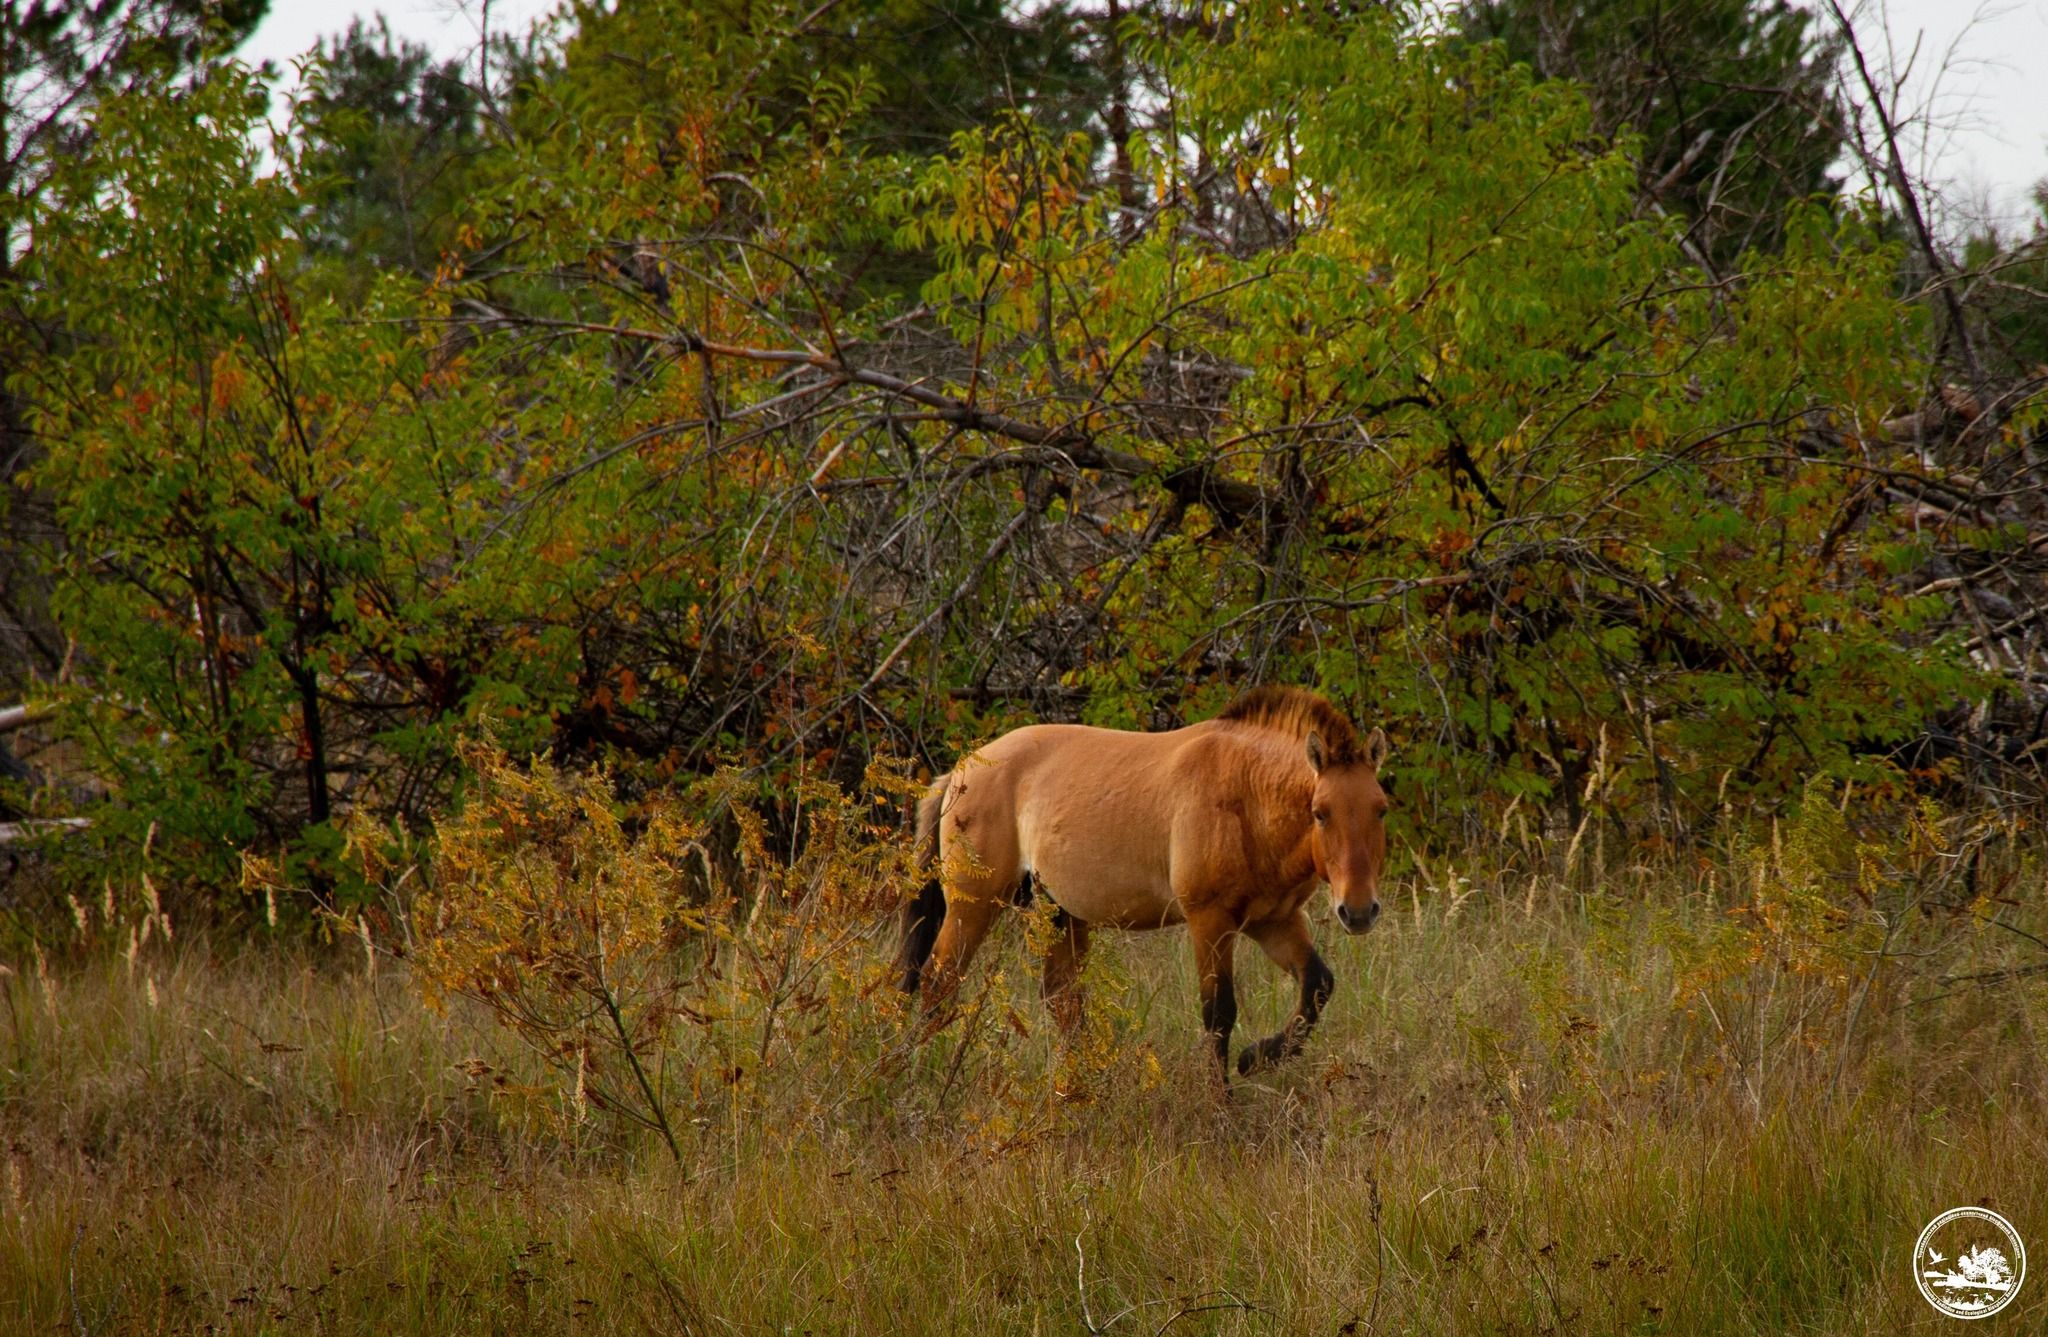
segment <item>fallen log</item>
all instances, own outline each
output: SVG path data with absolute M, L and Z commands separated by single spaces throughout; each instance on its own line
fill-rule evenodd
M 83 818 L 63 818 L 59 819 L 31 819 L 0 824 L 0 846 L 4 846 L 33 838 L 39 835 L 55 833 L 64 834 L 91 827 L 91 820 Z
M 10 706 L 0 707 L 0 732 L 9 732 L 46 717 L 51 713 L 51 708 L 46 705 L 38 703 L 23 703 Z

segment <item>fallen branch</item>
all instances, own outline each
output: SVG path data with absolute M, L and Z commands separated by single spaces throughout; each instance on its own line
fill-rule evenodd
M 978 562 L 945 599 L 931 609 L 920 621 L 902 636 L 871 672 L 854 694 L 859 695 L 874 687 L 927 628 L 944 620 L 961 599 L 969 593 L 982 575 L 1006 550 L 1036 511 L 1036 506 L 1026 504 L 989 546 Z
M 1076 466 L 1134 478 L 1152 477 L 1184 503 L 1201 503 L 1231 522 L 1262 511 L 1276 503 L 1260 486 L 1226 476 L 1207 463 L 1159 462 L 1099 444 L 1079 421 L 1050 426 L 983 409 L 930 386 L 878 370 L 851 366 L 842 358 L 817 349 L 767 349 L 711 341 L 685 330 L 675 332 L 509 313 L 476 301 L 468 305 L 482 316 L 507 325 L 601 335 L 670 347 L 686 354 L 813 368 L 843 383 L 878 389 L 929 408 L 935 417 L 960 427 L 1059 451 Z

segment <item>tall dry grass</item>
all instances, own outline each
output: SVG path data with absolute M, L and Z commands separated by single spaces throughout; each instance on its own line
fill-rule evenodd
M 1193 978 L 1181 935 L 1098 936 L 1087 1035 L 1060 1049 L 1036 1004 L 1032 916 L 1008 917 L 950 1027 L 931 1040 L 885 984 L 890 865 L 843 806 L 808 853 L 778 867 L 757 842 L 749 915 L 713 886 L 675 921 L 647 920 L 627 828 L 583 824 L 562 859 L 517 864 L 525 891 L 507 901 L 489 850 L 543 795 L 522 782 L 414 927 L 445 942 L 341 936 L 335 948 L 181 937 L 146 888 L 74 908 L 73 941 L 11 959 L 0 983 L 0 1332 L 265 1332 L 1892 1332 L 1941 1323 L 1914 1291 L 1909 1253 L 1921 1224 L 1950 1205 L 1989 1201 L 2037 1240 L 2048 1239 L 2040 865 L 2015 831 L 1901 807 L 1876 823 L 1822 794 L 1795 820 L 1685 862 L 1633 863 L 1589 840 L 1556 850 L 1509 830 L 1471 866 L 1409 858 L 1381 929 L 1362 939 L 1322 935 L 1340 984 L 1303 1058 L 1218 1100 L 1196 1031 Z M 1240 966 L 1244 1034 L 1277 1028 L 1292 990 L 1247 952 Z M 635 1046 L 659 1123 L 598 1098 Z M 2039 1331 L 2048 1290 L 2039 1278 L 1986 1331 Z

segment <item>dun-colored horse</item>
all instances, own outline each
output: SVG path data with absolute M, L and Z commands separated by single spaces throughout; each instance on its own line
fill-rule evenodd
M 1376 775 L 1388 747 L 1381 730 L 1362 740 L 1349 720 L 1321 696 L 1303 689 L 1266 687 L 1247 692 L 1215 719 L 1166 733 L 1146 734 L 1069 725 L 1032 725 L 1001 736 L 935 783 L 918 805 L 919 861 L 936 872 L 904 910 L 900 963 L 905 991 L 924 987 L 933 1006 L 950 995 L 1000 907 L 1030 904 L 1033 881 L 1055 904 L 1057 936 L 1043 967 L 1042 994 L 1061 1029 L 1071 1029 L 1081 1014 L 1077 976 L 1094 926 L 1149 929 L 1184 923 L 1190 930 L 1200 981 L 1202 1026 L 1225 1068 L 1236 1010 L 1232 962 L 1238 936 L 1249 937 L 1300 986 L 1298 1009 L 1280 1032 L 1244 1049 L 1237 1068 L 1244 1075 L 1299 1051 L 1334 988 L 1334 977 L 1315 949 L 1304 907 L 1319 880 L 1329 884 L 1338 921 L 1355 934 L 1377 921 L 1388 801 Z

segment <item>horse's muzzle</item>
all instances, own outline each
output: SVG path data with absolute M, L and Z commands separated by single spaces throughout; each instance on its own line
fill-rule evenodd
M 1363 933 L 1371 928 L 1380 916 L 1381 908 L 1380 903 L 1376 900 L 1363 911 L 1354 912 L 1348 905 L 1339 904 L 1336 908 L 1336 914 L 1340 923 L 1349 933 L 1356 934 Z

